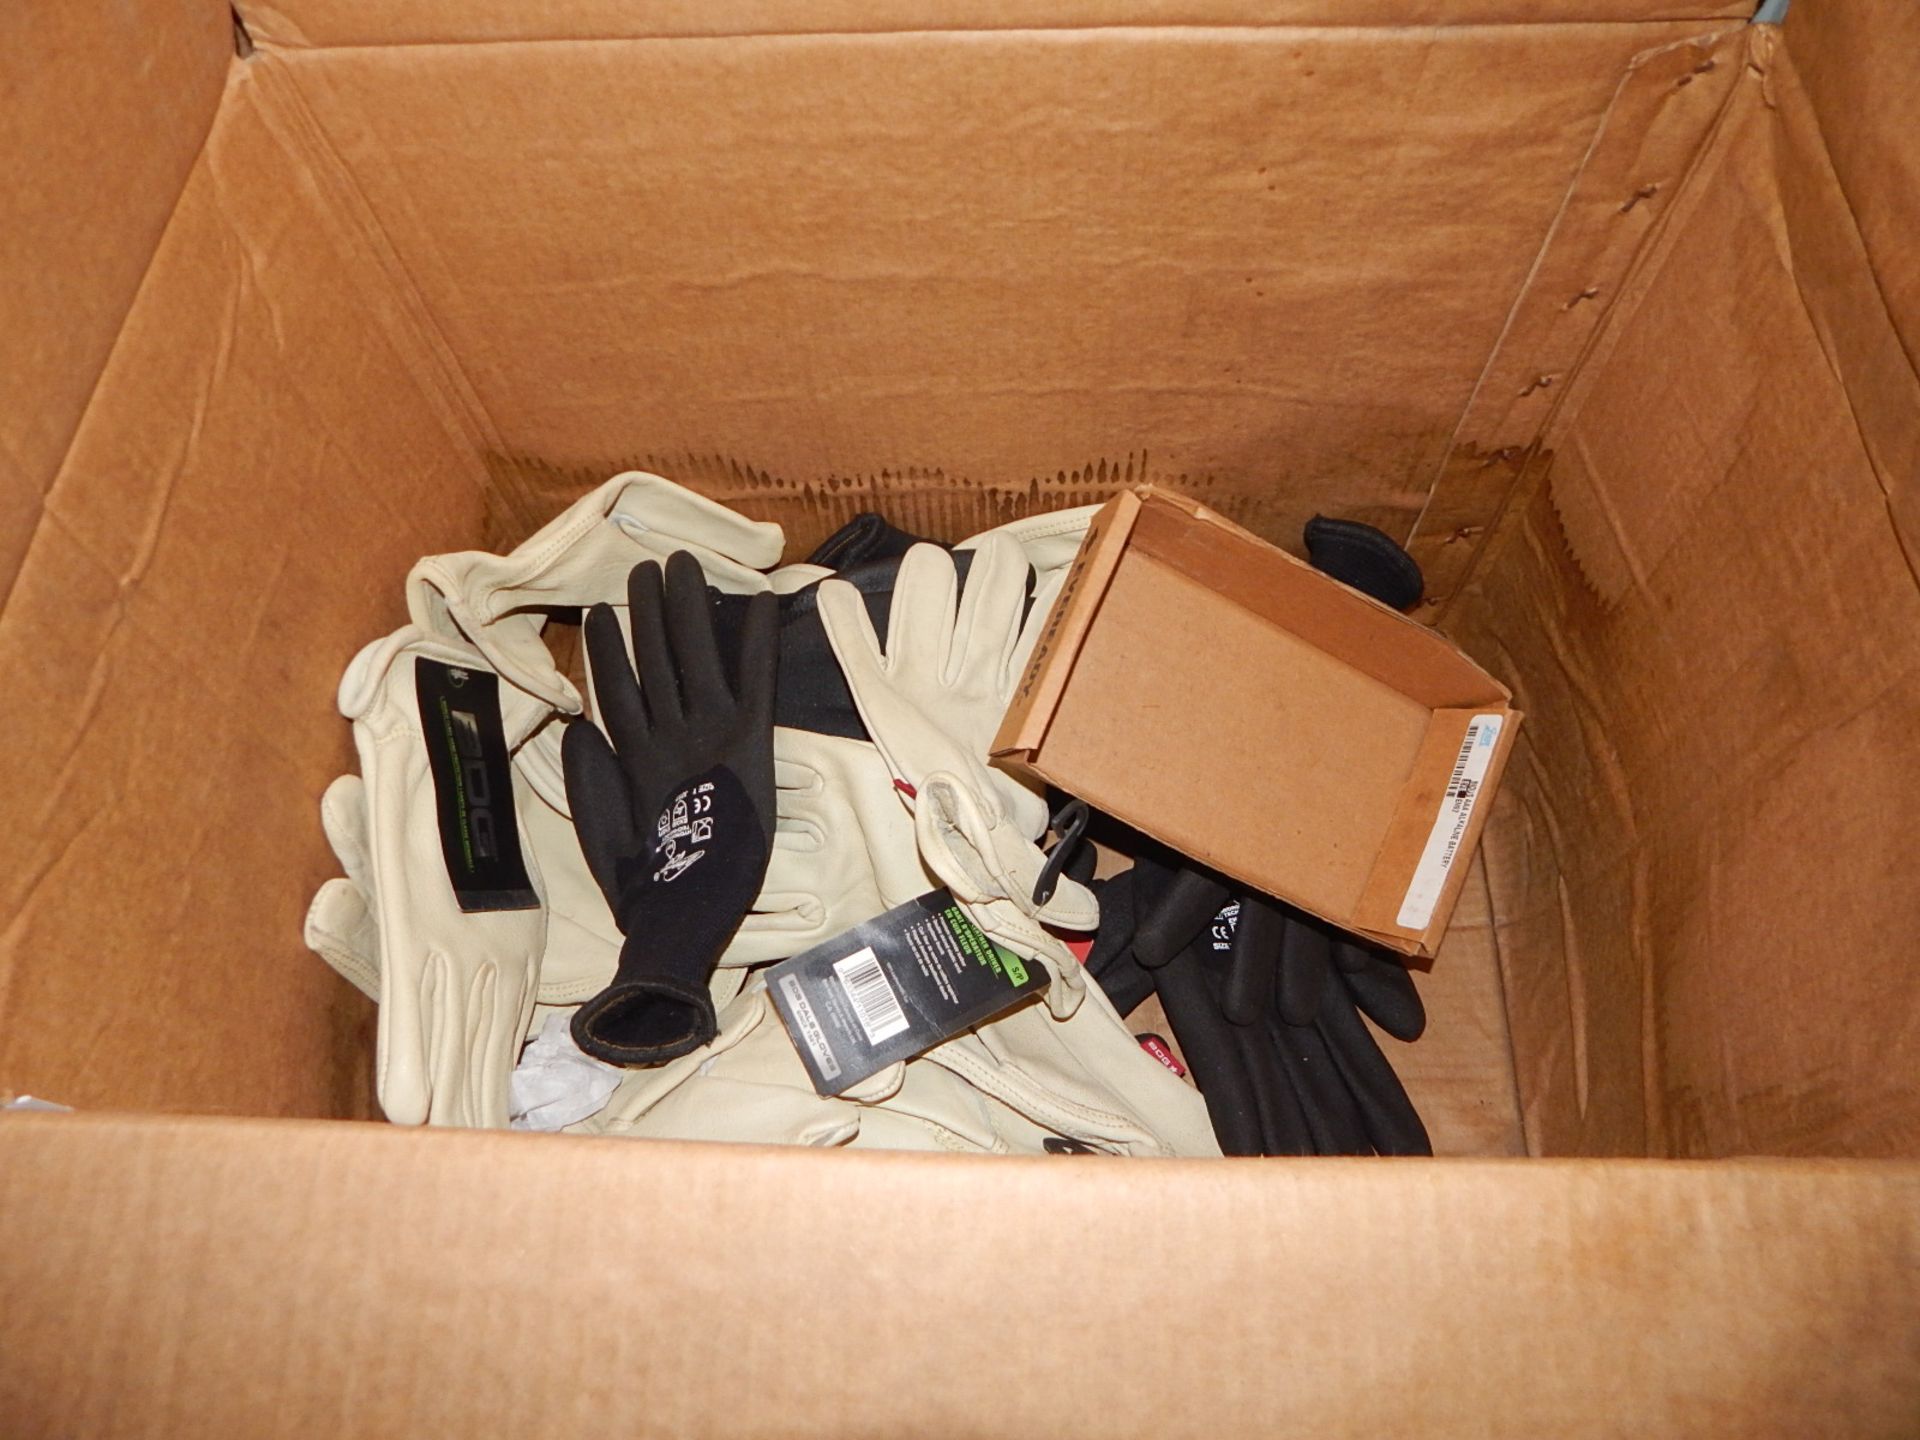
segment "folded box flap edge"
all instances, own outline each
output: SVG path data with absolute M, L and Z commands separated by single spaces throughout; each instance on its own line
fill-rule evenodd
M 1122 491 L 1095 516 L 1032 653 L 990 751 L 996 757 L 1022 761 L 1039 749 L 1070 676 L 1074 661 L 1128 543 L 1141 508 L 1141 495 Z

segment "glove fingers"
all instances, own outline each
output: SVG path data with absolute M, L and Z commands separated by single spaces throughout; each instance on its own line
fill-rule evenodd
M 1432 1155 L 1430 1139 L 1403 1086 L 1362 1019 L 1336 987 L 1329 987 L 1316 1026 L 1346 1087 L 1353 1097 L 1374 1150 L 1381 1155 Z
M 815 610 L 830 648 L 843 673 L 848 690 L 861 721 L 897 777 L 906 778 L 887 749 L 886 726 L 874 727 L 874 703 L 886 694 L 888 683 L 884 666 L 882 646 L 863 595 L 855 585 L 837 577 L 821 581 L 815 592 Z
M 771 591 L 754 597 L 748 603 L 742 630 L 739 667 L 734 690 L 742 708 L 756 729 L 768 728 L 772 723 L 779 648 L 778 603 Z
M 411 976 L 401 967 L 391 976 L 383 975 L 383 993 L 378 1012 L 376 1050 L 376 1090 L 382 1110 L 393 1124 L 424 1125 L 430 1117 L 430 1102 L 435 1090 L 428 1059 L 433 1052 L 426 1030 L 436 1022 L 434 999 L 440 982 L 441 959 L 432 953 L 425 956 Z
M 1094 885 L 1100 919 L 1085 967 L 1098 978 L 1126 955 L 1134 930 L 1135 870 L 1129 870 Z
M 1156 985 L 1170 1025 L 1206 1104 L 1222 1151 L 1227 1155 L 1248 1156 L 1261 1154 L 1262 1139 L 1259 1116 L 1251 1081 L 1230 1027 L 1208 987 L 1198 958 L 1190 947 L 1179 952 L 1155 972 Z
M 653 728 L 679 725 L 684 718 L 679 682 L 666 628 L 666 600 L 663 570 L 657 562 L 645 561 L 629 573 L 629 621 L 640 695 Z
M 1402 547 L 1376 527 L 1355 521 L 1316 516 L 1309 520 L 1303 533 L 1311 564 L 1318 570 L 1396 609 L 1407 610 L 1422 597 L 1423 579 L 1419 566 Z
M 1269 1156 L 1301 1156 L 1314 1154 L 1313 1140 L 1303 1111 L 1265 1027 L 1234 1026 L 1234 1035 L 1252 1081 L 1263 1141 L 1263 1153 Z
M 602 603 L 590 607 L 583 626 L 593 701 L 602 725 L 612 735 L 644 737 L 648 730 L 647 717 L 619 623 L 612 606 Z
M 376 1003 L 380 1000 L 381 981 L 378 954 L 379 936 L 362 890 L 353 881 L 335 878 L 324 883 L 314 897 L 303 925 L 303 937 L 308 947 L 327 961 L 333 969 Z
M 687 714 L 693 715 L 723 714 L 732 708 L 733 694 L 722 668 L 705 578 L 694 556 L 684 550 L 675 552 L 667 561 L 664 586 L 665 632 Z M 749 621 L 760 596 L 748 602 Z
M 708 497 L 659 476 L 635 470 L 608 482 L 608 488 L 618 487 L 610 518 L 647 547 L 689 548 L 737 563 L 746 581 L 765 580 L 753 573 L 778 565 L 786 539 L 780 525 L 750 519 Z
M 1124 1018 L 1144 1003 L 1155 987 L 1155 973 L 1142 968 L 1125 950 L 1093 978 L 1107 996 L 1117 1014 Z
M 350 773 L 337 777 L 323 794 L 321 805 L 323 831 L 348 880 L 364 893 L 372 894 L 372 869 L 368 846 L 367 804 L 364 781 L 359 775 Z
M 946 677 L 950 684 L 961 675 L 991 677 L 998 693 L 1005 694 L 1003 666 L 1018 634 L 1027 595 L 1029 566 L 1018 545 L 1006 536 L 991 536 L 975 550 L 960 605 L 952 652 L 948 658 Z
M 1332 945 L 1332 959 L 1337 969 L 1344 974 L 1351 974 L 1368 966 L 1374 953 L 1371 948 L 1344 934 L 1336 934 Z
M 1372 1143 L 1353 1098 L 1337 1070 L 1320 1033 L 1314 1027 L 1277 1024 L 1273 1027 L 1277 1055 L 1303 1110 L 1317 1155 L 1372 1155 Z
M 951 554 L 933 543 L 913 546 L 900 564 L 889 613 L 886 647 L 887 669 L 891 672 L 906 664 L 944 677 L 950 673 L 958 599 L 958 582 Z
M 1162 966 L 1197 937 L 1230 897 L 1227 887 L 1206 872 L 1188 867 L 1176 873 L 1156 903 L 1139 911 L 1132 949 L 1141 963 L 1151 969 Z
M 587 866 L 610 906 L 618 904 L 619 886 L 617 857 L 638 853 L 638 835 L 625 773 L 604 734 L 590 721 L 578 719 L 568 723 L 562 741 L 562 757 L 569 807 Z
M 1031 899 L 1045 857 L 1029 842 L 1021 841 L 1026 849 L 1017 849 L 1011 840 L 1006 846 L 1021 863 L 1017 870 L 1008 867 L 1003 859 L 1002 870 L 1015 878 L 1016 891 L 1011 897 L 1019 908 L 1031 913 L 1046 925 L 1079 933 L 1090 933 L 1096 929 L 1099 921 L 1098 905 L 1091 891 L 1079 881 L 1063 874 L 1057 879 L 1053 896 L 1044 904 L 1035 908 Z
M 1286 928 L 1285 914 L 1275 902 L 1257 894 L 1246 894 L 1240 901 L 1223 996 L 1223 1009 L 1231 1022 L 1244 1027 L 1262 1023 L 1273 1004 L 1279 968 L 1279 955 Z
M 1285 916 L 1285 927 L 1280 949 L 1276 1002 L 1281 1019 L 1288 1025 L 1302 1026 L 1311 1024 L 1320 1007 L 1321 997 L 1330 982 L 1331 942 L 1328 931 L 1296 912 Z
M 502 1037 L 518 1040 L 520 1036 L 500 1037 L 495 1033 L 498 1029 L 496 1009 L 501 1000 L 498 972 L 492 965 L 481 966 L 470 981 L 468 999 L 463 1015 L 467 1030 L 464 1053 L 466 1063 L 457 1099 L 458 1123 L 470 1127 L 492 1127 L 495 1123 L 490 1111 L 488 1084 L 497 1071 L 492 1061 Z M 499 1072 L 503 1098 L 507 1073 Z M 506 1117 L 502 1112 L 498 1118 L 498 1128 L 505 1128 Z
M 1371 954 L 1365 968 L 1342 976 L 1345 990 L 1351 995 L 1354 1004 L 1386 1033 L 1398 1040 L 1409 1042 L 1417 1040 L 1424 1031 L 1426 1016 L 1423 1003 L 1410 973 L 1401 962 L 1387 955 Z

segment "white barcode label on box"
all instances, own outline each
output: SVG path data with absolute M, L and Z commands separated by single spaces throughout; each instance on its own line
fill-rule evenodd
M 1498 715 L 1476 715 L 1469 723 L 1432 828 L 1397 917 L 1398 925 L 1411 930 L 1424 930 L 1430 922 L 1471 821 L 1472 814 L 1495 750 L 1502 721 Z
M 833 968 L 864 1031 L 870 1045 L 877 1045 L 909 1029 L 909 1022 L 874 951 L 869 946 L 835 962 Z

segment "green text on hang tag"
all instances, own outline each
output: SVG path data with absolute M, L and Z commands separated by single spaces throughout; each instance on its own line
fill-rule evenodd
M 976 926 L 946 889 L 940 889 L 918 897 L 778 965 L 766 974 L 770 993 L 819 1094 L 837 1095 L 895 1062 L 908 1059 L 991 1018 L 1045 989 L 1049 978 L 1045 968 L 998 945 Z

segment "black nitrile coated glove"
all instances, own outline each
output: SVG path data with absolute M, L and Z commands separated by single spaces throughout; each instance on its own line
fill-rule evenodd
M 1396 542 L 1375 527 L 1360 522 L 1315 516 L 1304 527 L 1304 540 L 1312 567 L 1398 610 L 1407 610 L 1419 601 L 1424 591 L 1424 579 L 1416 561 Z
M 1088 973 L 1099 984 L 1119 1015 L 1128 1016 L 1154 992 L 1154 978 L 1133 956 L 1131 946 L 1134 933 L 1136 894 L 1140 870 L 1136 867 L 1093 885 L 1099 907 L 1099 925 L 1085 965 Z
M 1136 862 L 1135 922 L 1131 948 L 1138 963 L 1151 971 L 1163 967 L 1199 937 L 1230 897 L 1227 885 L 1211 873 L 1171 857 L 1164 861 L 1145 854 Z
M 1416 990 L 1401 963 L 1265 896 L 1248 893 L 1207 917 L 1204 908 L 1229 894 L 1221 879 L 1164 855 L 1147 854 L 1131 870 L 1100 884 L 1101 921 L 1087 967 L 1123 1016 L 1156 991 L 1226 1153 L 1280 1155 L 1431 1154 L 1424 1127 L 1361 1016 L 1363 1011 L 1395 1036 L 1417 1037 L 1425 1020 Z
M 1361 1017 L 1363 1010 L 1397 1038 L 1416 1038 L 1424 1027 L 1424 1009 L 1402 963 L 1286 906 L 1282 917 L 1271 1031 L 1285 1069 L 1299 1095 L 1320 1153 L 1432 1154 L 1430 1140 L 1396 1075 Z
M 842 571 L 873 561 L 899 561 L 915 543 L 926 543 L 923 538 L 900 529 L 875 512 L 862 512 L 821 543 L 807 558 L 807 563 Z
M 773 713 L 776 648 L 774 597 L 756 594 L 743 613 L 736 661 L 722 664 L 704 575 L 691 554 L 678 552 L 662 567 L 648 560 L 628 576 L 633 663 L 612 608 L 596 604 L 585 618 L 585 638 L 602 731 L 586 720 L 570 723 L 562 743 L 567 795 L 585 858 L 625 938 L 614 981 L 575 1012 L 570 1029 L 582 1052 L 623 1066 L 660 1064 L 709 1042 L 718 1028 L 708 986 L 715 964 L 760 890 L 774 831 Z
M 1169 1024 L 1179 1042 L 1189 1070 L 1204 1099 L 1221 1151 L 1228 1156 L 1257 1156 L 1264 1153 L 1262 1114 L 1246 1055 L 1220 1005 L 1220 997 L 1207 976 L 1203 954 L 1211 945 L 1210 937 L 1201 936 L 1150 972 Z

